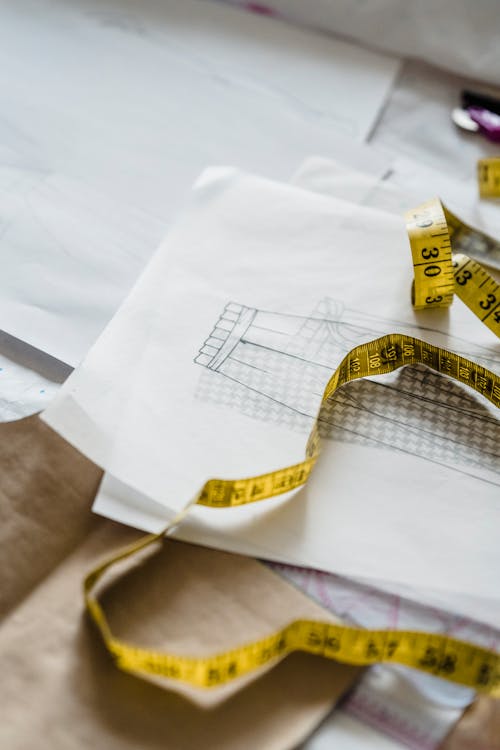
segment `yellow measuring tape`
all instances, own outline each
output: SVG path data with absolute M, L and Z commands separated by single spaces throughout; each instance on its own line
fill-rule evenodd
M 490 158 L 478 160 L 478 175 L 479 193 L 482 198 L 496 198 L 500 197 L 500 158 Z
M 493 240 L 462 223 L 436 198 L 406 213 L 407 228 L 410 241 L 414 270 L 412 301 L 415 309 L 425 309 L 450 306 L 455 293 L 491 331 L 500 337 L 500 284 L 475 260 L 462 253 L 452 253 L 452 246 L 456 248 L 459 238 L 464 245 L 464 236 L 492 240 L 487 246 L 490 247 Z
M 468 386 L 500 409 L 500 377 L 483 367 L 452 352 L 403 334 L 388 334 L 368 343 L 357 346 L 346 355 L 326 385 L 317 418 L 307 442 L 304 462 L 265 474 L 239 480 L 211 479 L 161 533 L 148 536 L 116 554 L 89 573 L 83 583 L 86 607 L 116 665 L 126 671 L 145 676 L 152 675 L 185 682 L 197 687 L 206 688 L 223 684 L 295 651 L 304 651 L 354 665 L 368 665 L 380 662 L 393 662 L 424 671 L 500 698 L 500 655 L 488 649 L 444 635 L 415 631 L 368 630 L 333 623 L 301 620 L 293 622 L 263 639 L 209 657 L 197 657 L 159 652 L 130 644 L 114 637 L 95 591 L 96 584 L 112 566 L 165 539 L 165 535 L 181 522 L 194 504 L 217 508 L 227 508 L 271 498 L 298 488 L 306 482 L 319 456 L 320 444 L 318 425 L 322 409 L 338 389 L 360 378 L 388 373 L 406 365 L 423 364 Z M 489 328 L 500 337 L 500 297 L 497 283 L 479 264 L 462 254 L 454 254 L 455 240 L 462 234 L 484 237 L 452 215 L 435 199 L 408 213 L 407 224 L 415 271 L 414 304 L 420 308 L 450 305 L 455 292 Z

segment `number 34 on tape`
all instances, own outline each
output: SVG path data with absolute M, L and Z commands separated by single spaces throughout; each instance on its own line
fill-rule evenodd
M 480 241 L 484 244 L 491 244 L 492 240 L 482 233 L 467 226 L 443 206 L 439 199 L 436 198 L 410 211 L 405 215 L 413 262 L 414 276 L 412 291 L 412 302 L 415 308 L 420 310 L 438 307 L 448 307 L 452 304 L 455 293 L 469 308 L 496 336 L 500 338 L 500 286 L 478 261 L 472 259 L 462 252 L 454 252 L 455 247 Z

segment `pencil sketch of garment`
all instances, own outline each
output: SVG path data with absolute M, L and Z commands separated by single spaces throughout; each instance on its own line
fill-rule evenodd
M 322 300 L 309 317 L 265 311 L 229 302 L 194 360 L 205 368 L 197 397 L 236 408 L 254 418 L 286 424 L 293 429 L 308 431 L 317 411 L 326 382 L 347 352 L 355 346 L 389 332 L 400 332 L 422 338 L 422 329 L 344 309 L 342 303 L 327 298 Z M 321 414 L 322 434 L 330 439 L 354 442 L 409 453 L 500 484 L 500 421 L 483 400 L 471 391 L 423 366 L 407 367 L 381 379 L 366 379 L 354 382 L 339 391 Z M 441 345 L 476 361 L 497 372 L 500 368 L 500 356 L 462 339 L 442 336 Z

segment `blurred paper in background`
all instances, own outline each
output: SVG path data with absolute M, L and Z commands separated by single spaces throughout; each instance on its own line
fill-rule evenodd
M 161 2 L 122 0 L 74 2 L 34 0 L 28 3 L 3 7 L 0 29 L 0 93 L 4 115 L 0 121 L 0 224 L 3 258 L 0 315 L 2 329 L 74 367 L 78 363 L 123 299 L 180 208 L 195 177 L 207 164 L 229 163 L 276 178 L 287 178 L 313 147 L 331 156 L 338 148 L 337 137 L 367 138 L 399 68 L 396 59 L 213 3 L 166 0 Z

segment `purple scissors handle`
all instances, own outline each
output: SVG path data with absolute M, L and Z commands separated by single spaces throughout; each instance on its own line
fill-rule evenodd
M 471 106 L 467 108 L 467 112 L 472 120 L 479 126 L 479 130 L 485 137 L 494 142 L 500 142 L 500 115 L 483 108 Z

